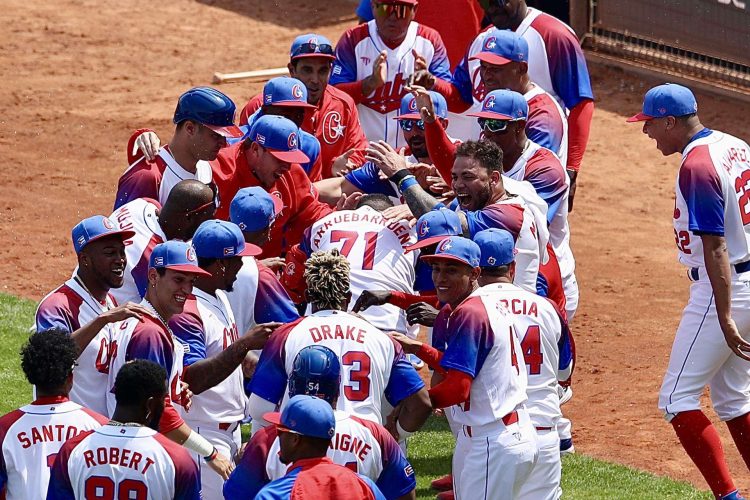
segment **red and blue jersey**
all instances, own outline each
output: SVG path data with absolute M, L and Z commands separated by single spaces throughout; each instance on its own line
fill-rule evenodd
M 333 463 L 328 457 L 299 460 L 290 465 L 289 470 L 285 476 L 264 486 L 254 500 L 282 500 L 323 498 L 328 499 L 341 499 L 348 498 L 366 500 L 386 500 L 376 485 L 368 478 L 358 474 L 343 466 Z
M 543 90 L 540 86 L 532 84 L 532 88 L 523 95 L 529 107 L 529 111 L 525 130 L 528 138 L 535 143 L 552 151 L 560 160 L 564 168 L 567 159 L 568 147 L 567 118 L 564 111 L 551 95 Z
M 335 463 L 342 465 L 372 480 L 388 500 L 396 499 L 415 489 L 416 481 L 413 469 L 396 441 L 382 425 L 336 410 L 336 432 L 326 455 Z M 225 484 L 223 492 L 226 500 L 238 500 L 253 497 L 269 482 L 283 477 L 288 467 L 280 462 L 279 456 L 280 444 L 276 427 L 269 426 L 254 434 L 235 470 Z

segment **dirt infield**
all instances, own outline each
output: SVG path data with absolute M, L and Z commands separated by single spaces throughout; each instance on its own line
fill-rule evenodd
M 0 94 L 3 112 L 0 132 L 0 291 L 37 300 L 68 276 L 74 265 L 69 229 L 84 216 L 110 213 L 117 179 L 125 166 L 125 144 L 132 128 L 153 126 L 166 141 L 171 134 L 170 120 L 177 95 L 192 85 L 209 84 L 213 71 L 236 71 L 285 65 L 292 36 L 314 30 L 335 39 L 354 20 L 350 1 L 173 0 L 157 10 L 145 0 L 124 0 L 104 6 L 93 0 L 64 0 L 41 2 L 4 0 L 0 18 L 6 28 L 0 35 L 0 67 L 5 68 Z M 584 453 L 693 482 L 702 489 L 706 487 L 656 408 L 656 396 L 668 357 L 672 337 L 687 296 L 688 283 L 676 261 L 671 225 L 676 157 L 663 158 L 637 125 L 625 125 L 623 117 L 636 111 L 649 84 L 616 71 L 594 66 L 591 71 L 598 105 L 580 180 L 576 208 L 570 219 L 583 301 L 574 325 L 579 355 L 573 401 L 565 407 L 574 423 L 576 449 Z M 742 107 L 733 101 L 698 95 L 703 123 L 749 139 L 750 126 L 740 118 Z M 750 477 L 722 424 L 719 428 L 726 445 L 730 466 L 741 488 L 750 489 Z M 220 87 L 241 105 L 261 86 L 238 83 Z

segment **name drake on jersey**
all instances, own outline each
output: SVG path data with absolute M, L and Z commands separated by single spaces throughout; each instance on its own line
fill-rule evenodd
M 364 345 L 366 331 L 360 328 L 353 326 L 344 326 L 337 324 L 333 326 L 329 325 L 322 325 L 319 327 L 310 327 L 309 332 L 313 342 L 317 343 L 326 340 L 350 340 Z

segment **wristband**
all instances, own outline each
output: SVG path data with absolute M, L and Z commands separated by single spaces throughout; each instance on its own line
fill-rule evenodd
M 413 175 L 409 175 L 403 179 L 399 182 L 398 187 L 399 191 L 403 193 L 405 191 L 410 187 L 418 184 L 418 182 L 414 176 Z
M 203 457 L 205 462 L 208 463 L 212 462 L 218 455 L 219 453 L 215 446 L 213 449 L 213 451 L 209 456 Z
M 400 423 L 397 419 L 396 424 L 396 429 L 398 433 L 399 437 L 399 441 L 403 441 L 404 440 L 413 434 L 415 432 L 410 432 L 405 430 L 401 427 Z
M 202 457 L 209 457 L 214 453 L 215 447 L 207 440 L 196 432 L 191 430 L 190 434 L 183 444 L 184 447 L 194 452 Z
M 405 168 L 398 171 L 389 178 L 390 182 L 391 181 L 398 186 L 403 179 L 407 177 L 412 175 L 410 171 Z

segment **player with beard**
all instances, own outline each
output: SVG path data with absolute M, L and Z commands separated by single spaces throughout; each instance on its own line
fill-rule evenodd
M 157 432 L 156 428 L 163 412 L 167 394 L 166 373 L 161 366 L 147 360 L 137 360 L 123 366 L 116 378 L 114 389 L 117 405 L 109 423 L 94 431 L 84 432 L 66 442 L 61 449 L 52 467 L 47 499 L 51 500 L 99 497 L 97 491 L 113 497 L 116 490 L 118 498 L 151 498 L 200 500 L 200 483 L 197 468 L 186 451 Z

